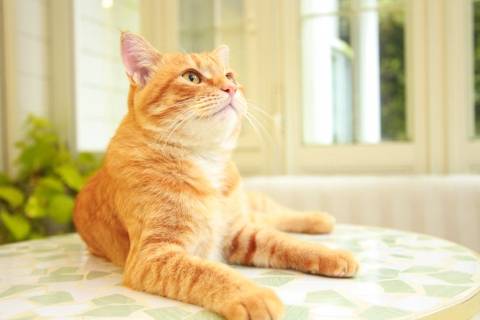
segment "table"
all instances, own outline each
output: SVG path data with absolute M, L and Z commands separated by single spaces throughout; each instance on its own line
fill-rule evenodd
M 380 228 L 348 225 L 339 225 L 332 235 L 294 235 L 303 239 L 353 251 L 361 262 L 361 268 L 357 277 L 353 279 L 337 279 L 308 275 L 293 271 L 265 269 L 235 266 L 234 268 L 260 285 L 274 289 L 286 305 L 285 320 L 330 319 L 414 319 L 418 318 L 435 319 L 469 319 L 480 310 L 480 257 L 472 251 L 451 242 L 424 235 Z M 0 246 L 0 319 L 63 319 L 80 315 L 87 319 L 101 318 L 162 319 L 220 319 L 220 317 L 201 308 L 152 295 L 131 290 L 121 285 L 121 269 L 102 259 L 91 256 L 76 233 L 44 239 Z

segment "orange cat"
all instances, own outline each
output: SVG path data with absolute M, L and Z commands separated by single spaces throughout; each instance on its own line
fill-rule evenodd
M 208 308 L 230 319 L 280 319 L 284 307 L 272 290 L 258 286 L 219 261 L 261 267 L 287 268 L 315 274 L 337 277 L 351 277 L 357 272 L 357 264 L 351 254 L 298 240 L 277 230 L 311 233 L 326 233 L 332 230 L 335 220 L 326 213 L 300 213 L 283 207 L 262 195 L 245 193 L 237 170 L 230 157 L 240 130 L 242 114 L 246 112 L 247 105 L 228 63 L 228 47 L 222 46 L 210 53 L 192 54 L 161 54 L 140 36 L 130 33 L 123 33 L 121 39 L 122 58 L 131 84 L 128 102 L 128 112 L 111 141 L 102 168 L 89 181 L 77 197 L 74 215 L 76 228 L 94 255 L 103 257 L 124 268 L 124 284 L 129 287 Z

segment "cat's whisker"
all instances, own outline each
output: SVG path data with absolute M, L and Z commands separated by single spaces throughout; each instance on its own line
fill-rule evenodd
M 172 138 L 174 133 L 185 123 L 193 118 L 194 118 L 195 114 L 193 113 L 190 114 L 190 115 L 184 118 L 175 125 L 169 132 L 165 140 L 164 139 L 164 144 L 162 149 L 161 151 L 163 152 L 165 147 L 169 145 L 170 143 L 171 138 Z
M 249 108 L 253 108 L 259 114 L 263 116 L 269 120 L 271 121 L 275 121 L 274 120 L 273 116 L 269 114 L 260 107 L 247 101 L 247 104 Z
M 247 115 L 251 117 L 257 124 L 262 130 L 270 139 L 272 142 L 276 143 L 275 141 L 269 132 L 265 127 L 260 120 L 257 119 L 253 113 L 248 110 L 248 108 L 245 108 L 245 104 L 242 104 L 244 112 L 243 115 L 247 116 Z M 262 112 L 261 114 L 265 116 L 268 116 L 271 121 L 273 122 L 273 117 L 272 117 L 260 108 L 257 106 L 250 105 L 248 101 L 245 101 L 247 105 L 247 106 L 251 107 L 252 106 L 257 110 Z
M 275 143 L 275 142 L 273 138 L 266 128 L 263 125 L 252 113 L 248 112 L 245 115 L 245 116 L 250 118 L 256 125 L 259 128 L 263 135 L 267 137 L 269 141 Z
M 261 133 L 260 133 L 258 129 L 250 118 L 251 117 L 246 114 L 244 114 L 245 118 L 252 128 L 257 136 L 258 137 L 261 139 L 263 145 L 264 144 L 265 144 L 264 138 Z
M 180 112 L 175 118 L 170 120 L 171 123 L 165 131 L 165 135 L 162 135 L 162 138 L 166 136 L 166 138 L 162 139 L 159 141 L 162 145 L 160 152 L 163 153 L 166 146 L 168 146 L 170 142 L 170 139 L 174 132 L 179 129 L 182 124 L 192 118 L 194 114 L 191 113 L 191 109 L 190 108 L 186 108 Z
M 247 111 L 244 115 L 245 115 L 245 118 L 250 119 L 249 121 L 250 123 L 254 122 L 256 125 L 260 130 L 260 131 L 263 135 L 261 136 L 262 140 L 263 143 L 268 145 L 268 141 L 274 147 L 276 152 L 278 153 L 280 149 L 280 147 L 277 141 L 269 132 L 263 125 L 252 113 Z M 264 140 L 265 136 L 269 140 L 267 141 Z
M 245 110 L 244 115 L 247 114 L 254 119 L 254 121 L 259 125 L 257 126 L 261 126 L 264 132 L 268 135 L 270 135 L 269 131 L 264 127 L 267 126 L 271 126 L 273 123 L 273 119 L 264 118 L 260 119 L 257 116 L 259 115 L 254 113 L 249 110 Z M 267 123 L 264 123 L 265 120 L 267 120 Z
M 206 103 L 209 101 L 201 101 L 196 104 L 192 105 L 190 105 L 185 111 L 181 113 L 182 119 L 178 120 L 179 117 L 177 117 L 173 124 L 169 129 L 164 143 L 165 143 L 166 146 L 170 141 L 170 140 L 173 136 L 173 135 L 183 124 L 197 116 L 198 115 L 191 111 L 197 109 L 201 109 L 210 106 L 210 103 Z M 184 117 L 188 112 L 192 112 L 186 117 Z

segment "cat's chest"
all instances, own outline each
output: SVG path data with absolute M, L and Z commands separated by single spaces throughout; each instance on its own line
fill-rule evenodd
M 207 259 L 218 261 L 223 261 L 222 254 L 223 243 L 228 224 L 227 220 L 220 210 L 211 211 L 208 218 L 198 223 L 194 233 L 194 240 L 191 249 L 191 254 Z
M 213 157 L 198 156 L 193 158 L 193 163 L 199 168 L 210 183 L 215 189 L 219 189 L 222 187 L 225 176 L 225 170 L 226 162 L 223 158 L 219 157 Z

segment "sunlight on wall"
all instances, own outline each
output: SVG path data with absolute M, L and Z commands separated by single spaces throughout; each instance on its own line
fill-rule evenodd
M 119 54 L 119 35 L 122 30 L 139 32 L 139 0 L 133 0 L 111 1 L 105 8 L 105 2 L 94 0 L 75 0 L 74 4 L 75 36 L 75 72 L 77 145 L 79 150 L 98 151 L 103 152 L 106 148 L 108 142 L 127 110 L 128 83 Z
M 49 88 L 51 76 L 50 65 L 48 57 L 48 53 L 50 38 L 48 32 L 48 1 L 44 0 L 36 0 L 32 1 L 22 0 L 16 1 L 15 32 L 16 36 L 15 41 L 16 50 L 19 54 L 15 58 L 16 63 L 15 70 L 18 81 L 16 90 L 17 104 L 15 107 L 15 128 L 19 128 L 15 132 L 14 141 L 18 141 L 21 137 L 21 129 L 25 120 L 30 113 L 43 116 L 47 115 L 50 102 Z

